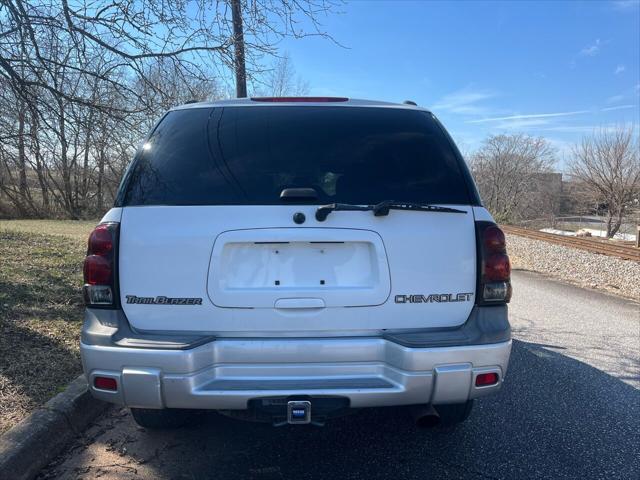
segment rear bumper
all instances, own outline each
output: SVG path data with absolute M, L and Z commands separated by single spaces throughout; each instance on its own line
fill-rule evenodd
M 81 344 L 83 364 L 93 396 L 102 400 L 131 407 L 149 408 L 246 409 L 249 400 L 270 397 L 288 397 L 299 396 L 348 398 L 352 408 L 396 405 L 461 403 L 497 391 L 501 386 L 507 367 L 511 349 L 511 340 L 492 344 L 422 348 L 411 348 L 384 338 L 359 338 L 287 339 L 217 339 L 186 350 L 157 349 Z M 107 376 L 117 379 L 118 392 L 95 389 L 93 380 L 95 376 Z M 495 386 L 475 387 L 475 375 L 486 372 L 497 372 L 500 380 Z

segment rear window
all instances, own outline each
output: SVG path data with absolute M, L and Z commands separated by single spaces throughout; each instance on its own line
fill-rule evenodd
M 371 204 L 386 200 L 448 204 L 472 204 L 460 162 L 449 140 L 429 113 L 409 109 L 352 107 L 273 106 L 204 108 L 179 110 L 168 113 L 139 152 L 123 184 L 119 203 L 124 206 L 139 205 L 263 205 L 283 204 L 279 194 L 286 188 L 314 188 L 318 194 L 318 203 L 339 203 Z

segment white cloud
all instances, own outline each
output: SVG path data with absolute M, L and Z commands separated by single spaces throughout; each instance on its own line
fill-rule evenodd
M 602 111 L 611 111 L 616 110 L 627 109 L 636 107 L 636 105 L 631 104 L 627 104 L 625 105 L 621 105 L 610 107 L 602 108 Z
M 569 116 L 582 114 L 590 112 L 588 110 L 582 110 L 578 111 L 559 112 L 549 113 L 533 114 L 515 115 L 500 117 L 486 118 L 465 122 L 475 124 L 479 123 L 498 122 L 519 120 L 542 119 L 548 118 Z
M 640 0 L 619 0 L 612 2 L 612 4 L 615 10 L 624 11 L 629 11 L 633 10 L 639 6 L 640 6 Z
M 609 105 L 617 103 L 621 101 L 625 98 L 624 95 L 615 95 L 610 97 L 606 100 L 606 104 L 610 104 Z
M 596 130 L 598 126 L 590 125 L 563 125 L 550 127 L 543 129 L 546 131 L 564 133 L 590 133 Z
M 617 75 L 625 71 L 626 69 L 625 65 L 621 64 L 618 64 L 614 72 L 615 75 Z
M 494 129 L 509 130 L 523 130 L 532 129 L 534 130 L 547 125 L 551 122 L 546 118 L 515 118 L 501 121 L 493 126 Z
M 588 134 L 599 131 L 615 132 L 623 128 L 628 128 L 636 130 L 638 129 L 638 122 L 627 122 L 583 125 L 562 125 L 546 127 L 537 130 L 561 133 Z
M 435 111 L 444 111 L 458 114 L 477 115 L 489 113 L 489 109 L 486 105 L 482 105 L 482 102 L 496 97 L 497 93 L 486 90 L 475 90 L 469 86 L 464 89 L 445 95 L 430 108 Z
M 603 44 L 603 43 L 599 38 L 595 40 L 595 43 L 584 48 L 579 52 L 579 55 L 584 56 L 593 56 L 597 55 L 600 51 Z
M 557 168 L 559 168 L 561 172 L 564 169 L 567 159 L 571 157 L 573 150 L 574 146 L 574 142 L 556 138 L 546 137 L 546 139 L 556 151 L 556 158 L 558 162 Z

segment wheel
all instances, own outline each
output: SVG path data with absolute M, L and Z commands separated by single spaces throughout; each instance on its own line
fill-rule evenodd
M 153 429 L 171 429 L 193 424 L 197 416 L 197 412 L 193 410 L 183 409 L 154 409 L 130 408 L 132 415 L 137 424 L 144 428 Z
M 473 400 L 470 400 L 465 403 L 457 404 L 434 405 L 434 406 L 440 417 L 440 425 L 444 427 L 451 426 L 464 422 L 470 415 L 473 405 Z

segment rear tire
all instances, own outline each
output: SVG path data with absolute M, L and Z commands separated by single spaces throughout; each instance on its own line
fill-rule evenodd
M 153 409 L 131 408 L 131 413 L 135 421 L 139 426 L 150 429 L 172 429 L 194 424 L 197 416 L 197 411 L 185 409 Z
M 449 427 L 454 426 L 463 422 L 469 417 L 473 406 L 473 399 L 460 404 L 455 404 L 435 405 L 434 407 L 440 417 L 440 425 L 444 427 Z

